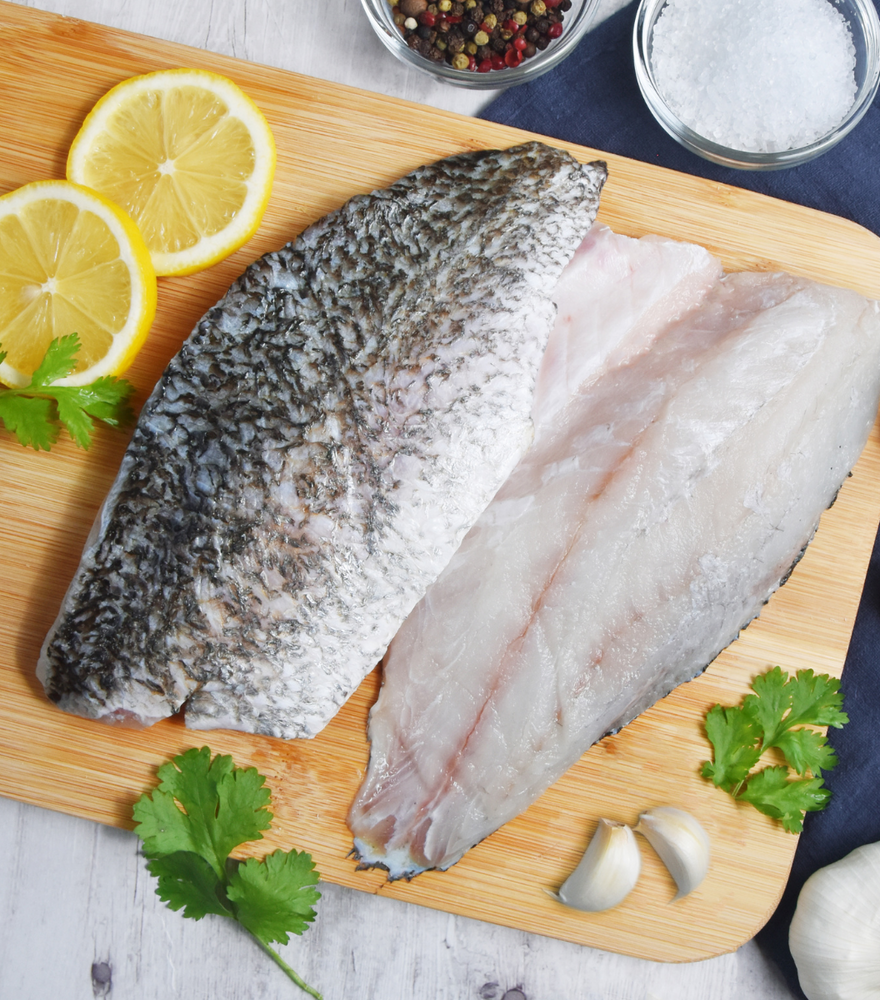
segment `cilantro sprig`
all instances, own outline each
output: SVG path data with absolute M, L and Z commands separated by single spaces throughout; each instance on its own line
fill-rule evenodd
M 106 375 L 85 386 L 61 386 L 53 384 L 75 370 L 80 343 L 79 334 L 73 333 L 51 341 L 40 364 L 34 372 L 27 386 L 0 390 L 0 421 L 23 445 L 48 451 L 58 439 L 63 424 L 78 447 L 89 449 L 95 418 L 115 427 L 130 423 L 134 415 L 128 402 L 134 388 L 127 380 Z M 0 348 L 0 364 L 8 354 Z
M 748 802 L 764 813 L 781 821 L 787 832 L 801 833 L 806 812 L 823 810 L 832 795 L 824 785 L 822 773 L 836 766 L 837 757 L 822 733 L 807 727 L 816 726 L 842 727 L 849 719 L 842 709 L 843 697 L 838 679 L 804 668 L 791 677 L 778 666 L 755 678 L 751 686 L 754 693 L 746 696 L 738 707 L 714 706 L 707 714 L 706 731 L 714 750 L 713 760 L 704 763 L 700 774 L 739 800 Z M 753 770 L 765 753 L 775 748 L 786 762 Z
M 212 759 L 209 747 L 190 749 L 158 769 L 159 786 L 151 795 L 145 792 L 134 806 L 133 814 L 150 873 L 158 878 L 157 894 L 171 909 L 197 921 L 209 913 L 231 918 L 247 929 L 270 956 L 298 986 L 317 1000 L 322 996 L 310 986 L 270 947 L 273 942 L 288 944 L 290 934 L 302 934 L 316 915 L 313 906 L 321 896 L 314 887 L 320 878 L 309 853 L 277 850 L 261 860 L 251 857 L 242 862 L 229 856 L 242 843 L 261 839 L 271 825 L 270 792 L 256 768 L 238 769 L 230 756 L 217 755 Z

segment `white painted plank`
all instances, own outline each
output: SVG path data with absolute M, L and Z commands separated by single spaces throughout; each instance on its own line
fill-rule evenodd
M 178 997 L 216 999 L 299 996 L 298 991 L 238 926 L 220 917 L 189 921 L 160 903 L 133 834 L 0 798 L 0 996 L 5 1000 L 88 1000 L 103 996 L 139 1000 Z M 731 955 L 683 966 L 652 963 L 490 925 L 323 883 L 317 921 L 304 935 L 279 951 L 298 972 L 331 1000 L 367 997 L 377 1000 L 504 1000 L 761 1000 L 790 1000 L 791 993 L 752 943 Z

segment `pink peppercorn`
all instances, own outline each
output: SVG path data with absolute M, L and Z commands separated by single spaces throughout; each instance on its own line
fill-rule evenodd
M 519 66 L 545 49 L 562 34 L 562 20 L 572 6 L 571 0 L 441 0 L 387 0 L 393 11 L 393 17 L 408 47 L 428 59 L 449 64 L 455 69 L 482 73 Z

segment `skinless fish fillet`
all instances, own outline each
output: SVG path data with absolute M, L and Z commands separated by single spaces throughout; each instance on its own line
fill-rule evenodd
M 603 164 L 582 165 L 561 151 L 534 142 L 508 150 L 463 154 L 417 170 L 385 190 L 354 198 L 287 246 L 255 262 L 199 324 L 163 375 L 144 410 L 54 626 L 43 646 L 38 672 L 49 698 L 64 710 L 110 722 L 148 724 L 186 707 L 186 725 L 197 728 L 227 727 L 282 737 L 313 737 L 379 660 L 397 628 L 449 558 L 531 441 L 530 407 L 538 367 L 555 314 L 550 295 L 562 269 L 590 228 L 606 172 Z
M 718 283 L 696 309 L 654 339 L 650 349 L 586 383 L 549 427 L 540 428 L 534 445 L 399 632 L 385 657 L 383 686 L 369 722 L 370 768 L 348 817 L 361 865 L 386 867 L 392 879 L 454 864 L 468 849 L 526 808 L 599 738 L 620 728 L 679 684 L 696 676 L 737 635 L 787 577 L 866 442 L 880 396 L 880 312 L 857 294 L 784 275 L 731 274 Z

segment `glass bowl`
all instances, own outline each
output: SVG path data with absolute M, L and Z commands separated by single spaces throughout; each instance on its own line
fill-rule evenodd
M 474 89 L 499 89 L 533 80 L 554 67 L 570 54 L 591 25 L 599 0 L 572 0 L 572 7 L 564 15 L 562 35 L 532 57 L 524 60 L 518 66 L 485 72 L 457 69 L 445 63 L 436 63 L 409 48 L 393 19 L 393 9 L 387 0 L 360 0 L 370 23 L 385 47 L 403 62 L 444 82 L 457 86 Z
M 855 81 L 857 89 L 853 104 L 843 121 L 828 133 L 805 146 L 773 152 L 742 151 L 717 144 L 689 128 L 669 107 L 659 91 L 651 64 L 654 27 L 668 0 L 641 0 L 634 23 L 633 48 L 637 81 L 648 107 L 660 125 L 685 148 L 708 160 L 733 168 L 753 170 L 768 170 L 792 167 L 816 158 L 834 146 L 856 126 L 870 106 L 877 92 L 880 81 L 880 20 L 872 0 L 829 0 L 848 22 L 856 52 Z

